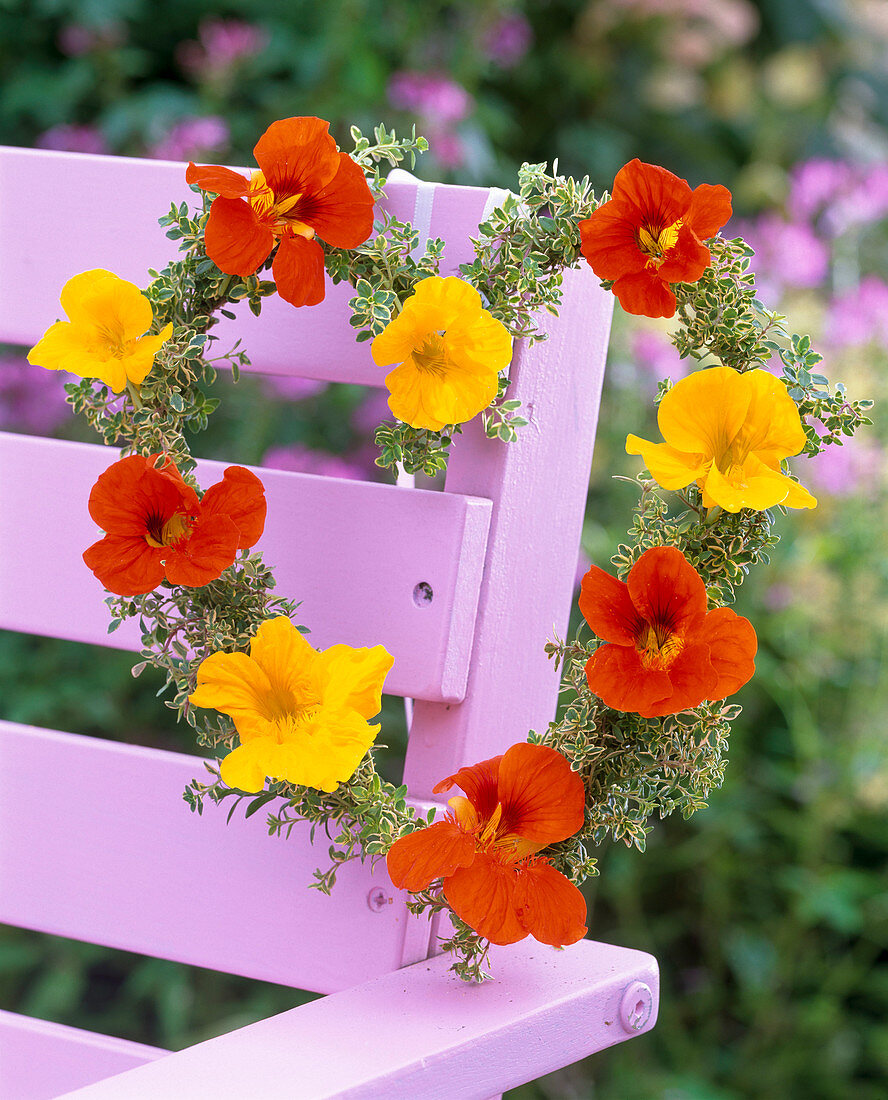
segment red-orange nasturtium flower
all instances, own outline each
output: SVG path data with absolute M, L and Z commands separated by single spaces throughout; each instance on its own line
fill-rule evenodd
M 443 879 L 443 894 L 454 912 L 484 938 L 499 946 L 516 942 L 530 934 L 539 941 L 559 947 L 579 940 L 585 935 L 586 906 L 581 892 L 546 859 L 535 855 L 544 847 L 574 834 L 583 826 L 585 795 L 582 781 L 561 754 L 546 746 L 519 743 L 502 755 L 462 769 L 433 788 L 436 793 L 458 786 L 466 793 L 448 800 L 451 809 L 442 820 L 397 840 L 389 851 L 386 864 L 394 886 L 416 892 L 424 889 L 437 879 Z
M 259 269 L 278 245 L 271 269 L 280 297 L 295 306 L 314 305 L 324 300 L 324 253 L 316 237 L 337 248 L 353 248 L 367 240 L 372 231 L 374 200 L 361 167 L 344 152 L 339 152 L 329 132 L 329 123 L 314 117 L 293 117 L 272 123 L 254 147 L 254 156 L 259 167 L 248 179 L 222 166 L 187 166 L 186 181 L 215 194 L 205 231 L 206 253 L 223 272 L 248 277 Z
M 710 252 L 702 242 L 714 236 L 732 215 L 731 194 L 723 185 L 701 185 L 692 191 L 687 182 L 663 168 L 634 159 L 617 172 L 611 198 L 579 223 L 582 253 L 599 279 L 614 281 L 613 290 L 623 307 L 628 313 L 658 317 L 673 317 L 677 299 L 668 284 L 697 282 L 711 262 Z
M 262 481 L 240 465 L 226 468 L 222 481 L 213 486 L 199 499 L 195 491 L 183 480 L 175 465 L 159 455 L 134 455 L 119 460 L 101 474 L 91 492 L 88 505 L 91 518 L 107 534 L 83 553 L 83 560 L 108 590 L 124 597 L 150 592 L 165 578 L 172 584 L 198 588 L 217 578 L 233 562 L 238 549 L 252 547 L 264 531 L 266 504 Z
M 596 650 L 585 666 L 589 687 L 608 707 L 650 718 L 673 714 L 697 706 L 705 699 L 719 700 L 738 691 L 752 676 L 758 639 L 750 622 L 725 606 L 707 612 L 706 588 L 700 576 L 678 548 L 661 546 L 645 551 L 630 571 L 626 583 L 593 565 L 583 579 L 579 607 L 591 629 L 607 643 Z

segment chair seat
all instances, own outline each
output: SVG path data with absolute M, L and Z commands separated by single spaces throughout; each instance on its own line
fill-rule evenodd
M 659 975 L 655 958 L 643 952 L 585 940 L 561 951 L 530 941 L 490 951 L 496 981 L 470 986 L 448 972 L 450 956 L 437 956 L 151 1062 L 100 1083 L 64 1095 L 74 1100 L 158 1100 L 175 1097 L 211 1100 L 242 1100 L 246 1097 L 281 1100 L 347 1097 L 351 1100 L 447 1100 L 491 1097 L 655 1026 Z

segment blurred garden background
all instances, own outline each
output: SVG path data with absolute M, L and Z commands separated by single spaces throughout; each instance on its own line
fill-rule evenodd
M 349 124 L 416 127 L 432 144 L 416 171 L 423 178 L 511 187 L 520 162 L 558 159 L 561 170 L 608 188 L 621 164 L 635 156 L 663 165 L 692 183 L 724 183 L 734 192 L 735 217 L 725 232 L 751 241 L 762 301 L 788 315 L 791 332 L 811 332 L 829 378 L 876 402 L 875 425 L 850 444 L 794 466 L 821 506 L 780 518 L 781 541 L 771 562 L 742 588 L 737 609 L 754 621 L 761 642 L 755 678 L 741 693 L 726 784 L 696 818 L 656 824 L 644 854 L 613 845 L 600 851 L 601 874 L 588 891 L 593 938 L 645 949 L 659 957 L 663 975 L 661 1018 L 655 1032 L 509 1094 L 514 1097 L 619 1100 L 883 1100 L 888 1094 L 888 694 L 883 658 L 888 632 L 884 409 L 888 370 L 888 4 L 881 0 L 366 0 L 0 0 L 0 144 L 246 165 L 255 140 L 274 118 L 316 113 L 347 143 Z M 175 1049 L 300 1002 L 300 993 L 20 930 L 0 929 L 0 1007 Z M 154 696 L 160 681 L 131 678 L 127 654 L 0 633 L 0 718 L 191 750 Z M 242 380 L 225 401 L 197 453 L 340 476 L 375 477 L 371 430 L 385 412 L 384 400 L 356 387 Z M 627 430 L 652 439 L 656 379 L 688 372 L 668 341 L 669 323 L 622 316 L 618 306 L 582 546 L 586 557 L 605 567 L 629 521 L 635 493 L 612 475 L 638 472 L 622 448 Z M 20 349 L 0 348 L 0 429 L 88 439 L 64 405 L 61 377 L 26 366 Z M 385 733 L 397 747 L 398 705 L 388 701 Z

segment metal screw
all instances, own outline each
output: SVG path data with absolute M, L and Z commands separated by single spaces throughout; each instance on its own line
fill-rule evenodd
M 367 903 L 370 909 L 376 912 L 381 912 L 391 900 L 387 893 L 380 887 L 374 887 L 369 892 L 367 896 Z
M 653 996 L 651 990 L 645 983 L 637 981 L 630 984 L 626 989 L 623 994 L 620 1006 L 620 1019 L 623 1026 L 627 1031 L 638 1032 L 642 1030 L 650 1019 L 653 1009 Z

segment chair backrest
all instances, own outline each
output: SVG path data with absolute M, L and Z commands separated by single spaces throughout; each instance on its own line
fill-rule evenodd
M 567 273 L 561 316 L 547 319 L 548 341 L 515 349 L 510 394 L 522 400 L 531 422 L 514 445 L 488 440 L 475 422 L 456 438 L 443 492 L 261 470 L 269 501 L 267 530 L 257 547 L 276 568 L 279 591 L 303 601 L 299 617 L 311 627 L 313 644 L 385 645 L 396 659 L 385 690 L 415 700 L 405 772 L 412 799 L 429 800 L 435 783 L 461 766 L 494 755 L 553 718 L 558 676 L 542 650 L 546 638 L 567 626 L 610 321 L 611 301 L 586 269 Z M 344 868 L 331 898 L 306 888 L 326 854 L 326 837 L 313 849 L 304 828 L 286 840 L 267 837 L 261 814 L 226 828 L 224 811 L 190 814 L 180 798 L 187 781 L 204 771 L 197 757 L 6 723 L 0 723 L 0 921 L 322 992 L 333 991 L 426 957 L 435 950 L 434 927 L 410 916 L 383 869 L 355 863 Z M 102 266 L 144 287 L 149 267 L 160 268 L 176 251 L 155 220 L 174 201 L 191 200 L 181 164 L 0 148 L 0 341 L 31 346 L 60 314 L 58 291 L 72 274 Z M 97 535 L 85 506 L 92 482 L 117 456 L 102 447 L 0 433 L 0 627 L 125 649 L 140 647 L 133 623 L 108 636 L 104 592 L 79 557 Z M 319 307 L 296 310 L 273 296 L 257 320 L 245 308 L 214 330 L 224 339 L 241 337 L 256 370 L 380 387 L 384 376 L 348 323 L 349 286 L 339 285 Z M 471 240 L 489 197 L 485 189 L 392 182 L 387 207 L 446 243 L 442 275 L 472 256 Z M 205 461 L 197 472 L 203 486 L 216 479 L 220 465 Z M 431 589 L 432 599 L 415 598 L 421 582 Z M 392 904 L 369 904 L 381 888 Z

